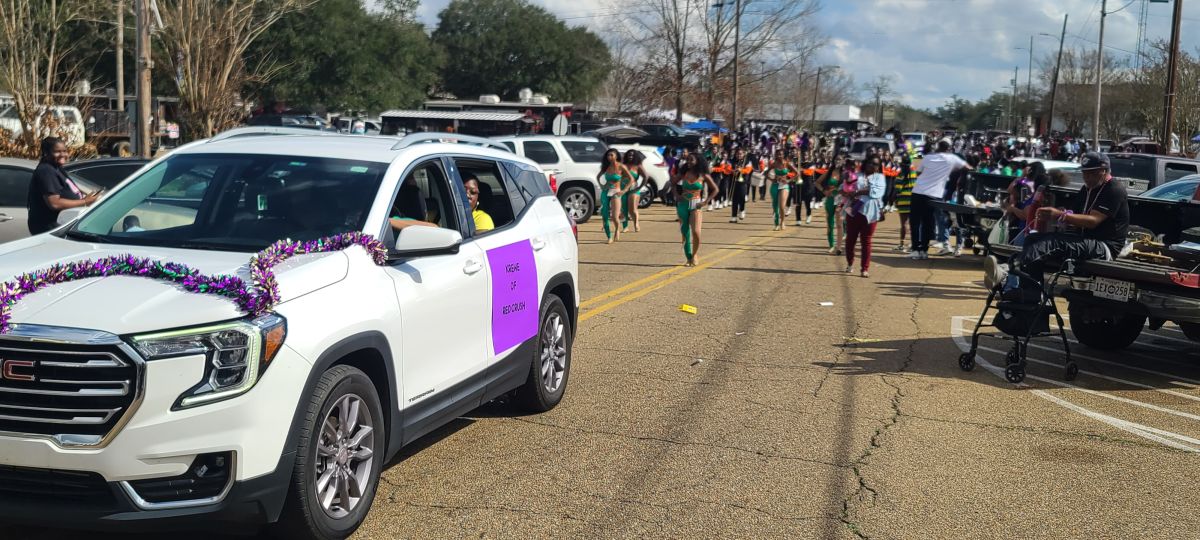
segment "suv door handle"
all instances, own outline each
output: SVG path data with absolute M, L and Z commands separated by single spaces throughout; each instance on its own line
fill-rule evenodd
M 546 247 L 546 242 L 539 238 L 535 238 L 531 240 L 531 244 L 534 251 L 539 251 L 545 247 Z
M 0 223 L 11 221 L 13 218 L 7 214 L 4 213 L 0 213 Z
M 468 260 L 464 266 L 463 270 L 465 274 L 472 275 L 478 272 L 483 269 L 483 265 L 479 262 L 475 260 Z

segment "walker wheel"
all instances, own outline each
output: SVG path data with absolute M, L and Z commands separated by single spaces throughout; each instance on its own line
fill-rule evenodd
M 1067 381 L 1071 381 L 1075 380 L 1078 374 L 1079 370 L 1077 364 L 1074 362 L 1068 362 L 1066 365 L 1064 379 Z
M 960 355 L 959 360 L 959 367 L 964 371 L 972 371 L 975 366 L 975 354 L 972 352 L 967 352 Z
M 1021 362 L 1017 350 L 1014 348 L 1006 353 L 1006 365 L 1015 365 Z
M 1005 372 L 1005 377 L 1008 382 L 1015 384 L 1021 383 L 1025 377 L 1025 368 L 1019 364 L 1013 364 L 1006 367 Z

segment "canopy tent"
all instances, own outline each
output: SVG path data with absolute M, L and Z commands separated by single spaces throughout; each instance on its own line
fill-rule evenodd
M 728 130 L 719 126 L 711 120 L 704 119 L 699 121 L 686 124 L 683 127 L 691 130 L 705 132 L 722 132 L 720 133 L 728 132 Z

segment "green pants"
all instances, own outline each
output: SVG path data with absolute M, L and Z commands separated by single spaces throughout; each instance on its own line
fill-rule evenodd
M 825 197 L 824 202 L 824 206 L 826 215 L 827 227 L 827 238 L 829 247 L 832 248 L 836 245 L 835 241 L 836 227 L 835 218 L 836 220 L 836 207 L 834 197 Z
M 676 205 L 677 214 L 680 222 L 680 229 L 683 239 L 683 246 L 685 255 L 689 261 L 693 258 L 692 234 L 690 220 L 691 212 L 690 201 L 684 199 L 678 201 Z
M 612 236 L 609 220 L 611 212 L 611 202 L 615 197 L 610 196 L 607 191 L 602 191 L 600 195 L 600 214 L 602 219 L 604 232 L 607 238 L 611 238 Z M 615 220 L 618 216 L 612 216 Z
M 774 218 L 774 226 L 780 226 L 783 218 L 780 213 L 779 206 L 780 197 L 782 196 L 786 202 L 787 193 L 789 188 L 786 184 L 772 183 L 770 187 L 770 193 Z

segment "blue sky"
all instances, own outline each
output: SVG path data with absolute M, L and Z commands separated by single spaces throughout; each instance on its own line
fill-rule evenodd
M 1029 53 L 1015 47 L 1028 47 L 1030 35 L 1034 35 L 1035 59 L 1057 50 L 1058 38 L 1040 37 L 1039 33 L 1059 34 L 1064 14 L 1069 14 L 1067 47 L 1095 47 L 1101 0 L 825 0 L 816 21 L 830 38 L 821 54 L 824 63 L 837 65 L 853 74 L 859 83 L 883 75 L 894 76 L 899 100 L 916 107 L 936 107 L 952 95 L 978 100 L 1008 86 L 1014 67 L 1019 67 L 1019 81 L 1025 81 Z M 602 30 L 614 21 L 615 5 L 627 10 L 640 0 L 529 0 L 565 19 L 568 23 Z M 1141 0 L 1134 0 L 1129 7 L 1106 18 L 1106 55 L 1127 56 L 1136 49 L 1137 22 Z M 1153 40 L 1169 38 L 1169 24 L 1173 5 L 1165 3 L 1150 3 L 1146 34 Z M 1200 0 L 1185 3 L 1182 48 L 1194 52 L 1200 41 Z M 428 26 L 436 26 L 437 14 L 450 0 L 423 0 L 417 16 Z M 1109 0 L 1110 13 L 1125 5 L 1130 0 Z

